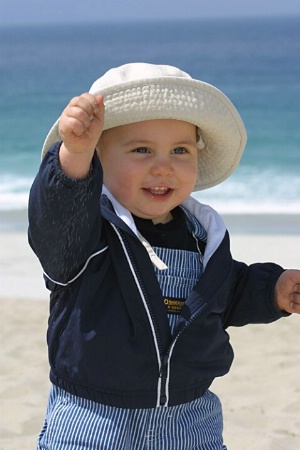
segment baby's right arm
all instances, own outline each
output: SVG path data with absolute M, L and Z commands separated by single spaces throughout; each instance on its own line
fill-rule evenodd
M 51 278 L 62 283 L 66 283 L 78 273 L 91 255 L 102 247 L 101 228 L 102 224 L 99 205 L 103 178 L 99 160 L 95 154 L 95 149 L 103 128 L 104 108 L 103 97 L 99 95 L 95 97 L 89 94 L 84 94 L 72 100 L 61 115 L 59 129 L 64 143 L 56 143 L 47 153 L 43 159 L 41 166 L 32 186 L 29 199 L 29 242 L 38 257 L 45 272 Z
M 84 93 L 78 97 L 73 98 L 63 112 L 60 118 L 59 125 L 59 131 L 63 141 L 60 149 L 59 156 L 60 164 L 63 171 L 68 177 L 75 179 L 80 179 L 85 178 L 88 174 L 95 149 L 102 132 L 104 120 L 104 104 L 102 95 L 94 96 L 88 93 Z

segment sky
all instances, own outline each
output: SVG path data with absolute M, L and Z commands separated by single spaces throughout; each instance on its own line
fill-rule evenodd
M 208 18 L 239 17 L 290 16 L 300 16 L 300 0 L 295 0 L 0 0 L 0 25 L 23 24 L 68 23 L 78 23 L 141 20 L 193 19 Z

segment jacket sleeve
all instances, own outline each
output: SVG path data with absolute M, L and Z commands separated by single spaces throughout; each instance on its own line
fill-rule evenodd
M 249 266 L 241 262 L 233 261 L 232 281 L 228 304 L 223 319 L 224 327 L 233 326 L 242 326 L 251 323 L 270 323 L 282 317 L 290 315 L 284 311 L 279 310 L 275 302 L 275 286 L 278 278 L 285 269 L 273 263 L 256 263 Z
M 57 143 L 46 153 L 30 191 L 28 212 L 29 220 L 28 239 L 33 250 L 39 259 L 45 273 L 53 280 L 66 283 L 76 275 L 87 259 L 97 248 L 97 238 L 101 233 L 100 199 L 102 184 L 102 171 L 98 157 L 94 155 L 89 176 L 83 180 L 74 180 L 67 177 L 63 172 L 59 163 L 58 154 L 61 143 Z

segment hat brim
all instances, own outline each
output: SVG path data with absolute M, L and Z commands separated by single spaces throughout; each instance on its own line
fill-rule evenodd
M 201 81 L 176 77 L 162 77 L 129 82 L 99 90 L 95 82 L 89 93 L 94 95 L 99 94 L 104 95 L 105 109 L 104 130 L 123 125 L 147 120 L 160 119 L 174 119 L 192 123 L 200 129 L 201 137 L 205 144 L 203 148 L 199 148 L 198 169 L 198 177 L 194 190 L 202 190 L 217 185 L 229 177 L 239 164 L 247 139 L 245 127 L 239 114 L 233 104 L 220 90 L 209 84 Z M 62 139 L 58 132 L 59 118 L 49 132 L 42 149 L 42 158 L 54 143 Z

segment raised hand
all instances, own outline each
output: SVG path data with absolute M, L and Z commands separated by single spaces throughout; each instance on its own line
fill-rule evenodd
M 83 178 L 88 174 L 92 158 L 97 144 L 102 132 L 104 121 L 104 108 L 103 97 L 100 95 L 94 96 L 88 93 L 84 93 L 78 97 L 74 97 L 62 113 L 59 124 L 59 131 L 63 141 L 59 156 L 61 165 L 63 170 L 69 177 L 76 178 Z

